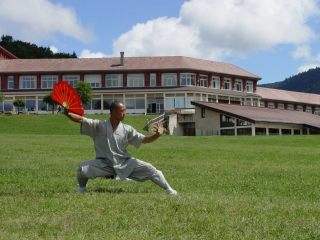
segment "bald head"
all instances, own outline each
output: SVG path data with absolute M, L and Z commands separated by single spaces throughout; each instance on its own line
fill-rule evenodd
M 121 106 L 125 105 L 121 102 L 119 101 L 114 101 L 110 106 L 110 113 L 112 114 L 113 111 L 116 111 L 120 109 L 121 107 Z

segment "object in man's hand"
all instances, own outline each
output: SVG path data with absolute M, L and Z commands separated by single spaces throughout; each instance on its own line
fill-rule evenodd
M 82 116 L 84 115 L 84 111 L 81 99 L 80 98 L 75 90 L 71 85 L 64 81 L 59 81 L 59 82 L 55 84 L 53 89 L 52 96 L 52 100 L 58 104 L 61 105 L 65 108 L 70 110 L 70 111 Z

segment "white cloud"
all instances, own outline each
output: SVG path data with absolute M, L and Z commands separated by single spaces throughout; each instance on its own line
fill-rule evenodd
M 248 0 L 190 0 L 182 5 L 179 18 L 160 18 L 151 20 L 144 24 L 137 24 L 131 30 L 124 34 L 114 41 L 113 46 L 114 55 L 118 55 L 120 51 L 124 51 L 127 56 L 152 55 L 181 55 L 216 60 L 220 60 L 224 57 L 232 54 L 240 56 L 244 56 L 252 51 L 269 50 L 280 44 L 305 44 L 312 40 L 315 35 L 311 28 L 306 24 L 307 20 L 313 16 L 319 16 L 320 11 L 315 0 L 270 0 L 266 1 Z
M 54 46 L 50 46 L 50 50 L 54 53 L 57 53 L 58 52 L 58 48 Z
M 89 49 L 84 49 L 81 53 L 79 57 L 80 58 L 101 58 L 108 57 L 108 55 L 106 55 L 101 52 L 94 53 L 88 50 Z
M 298 46 L 295 52 L 294 51 L 292 55 L 294 59 L 301 59 L 309 63 L 305 64 L 304 64 L 297 69 L 298 73 L 302 72 L 307 71 L 310 69 L 315 68 L 320 66 L 320 54 L 319 54 L 316 56 L 312 56 L 310 46 L 300 46 L 299 48 Z
M 304 72 L 310 70 L 308 69 L 313 69 L 317 67 L 320 67 L 320 66 L 319 62 L 318 64 L 307 64 L 299 67 L 298 69 L 298 73 Z
M 47 0 L 0 0 L 0 32 L 5 34 L 14 36 L 19 39 L 25 39 L 25 41 L 38 42 L 42 40 L 51 39 L 57 34 L 60 34 L 74 38 L 82 42 L 88 42 L 94 39 L 95 37 L 94 33 L 89 29 L 82 26 L 75 12 L 72 8 L 63 6 L 62 4 L 54 4 Z

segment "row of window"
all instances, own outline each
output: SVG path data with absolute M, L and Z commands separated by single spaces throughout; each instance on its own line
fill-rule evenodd
M 127 74 L 127 87 L 145 87 L 145 74 Z M 20 76 L 19 81 L 19 89 L 33 89 L 37 88 L 36 84 L 37 82 L 37 76 Z M 107 74 L 105 77 L 106 87 L 123 87 L 123 74 Z M 181 73 L 180 76 L 180 86 L 196 86 L 196 74 L 188 73 Z M 58 76 L 54 75 L 50 76 L 45 75 L 41 77 L 41 89 L 52 89 L 54 85 L 58 82 Z M 162 86 L 177 86 L 177 74 L 173 73 L 165 73 L 161 75 L 161 82 Z M 84 81 L 90 84 L 92 88 L 101 88 L 101 74 L 89 74 L 84 76 Z M 68 83 L 73 86 L 80 81 L 80 75 L 63 75 L 62 79 Z M 222 83 L 223 89 L 228 90 L 233 90 L 231 78 L 222 78 Z M 221 89 L 220 78 L 221 77 L 213 76 L 211 80 L 212 84 L 211 88 L 217 89 Z M 199 87 L 208 87 L 208 75 L 199 75 Z M 237 79 L 235 81 L 235 90 L 241 92 L 244 90 L 243 85 L 243 80 Z M 150 86 L 155 88 L 156 84 L 156 74 L 151 72 L 150 77 Z M 253 93 L 253 81 L 246 81 L 246 92 Z M 14 89 L 14 76 L 8 76 L 8 89 Z
M 311 135 L 316 135 L 320 134 L 320 132 L 315 130 L 311 129 L 303 128 L 302 133 L 300 129 L 288 129 L 270 128 L 266 128 L 256 127 L 255 130 L 255 135 L 302 135 L 300 134 L 306 135 L 310 134 Z M 220 135 L 223 135 L 234 136 L 237 132 L 237 136 L 246 135 L 252 136 L 252 128 L 239 128 L 237 129 L 224 129 L 220 130 Z
M 145 109 L 145 101 L 146 101 L 144 97 L 126 97 L 124 100 L 122 96 L 111 95 L 107 96 L 102 100 L 99 98 L 94 98 L 89 105 L 84 105 L 84 110 L 109 110 L 110 106 L 113 101 L 120 101 L 125 103 L 127 109 Z M 161 113 L 164 112 L 164 102 L 166 105 L 166 109 L 179 108 L 195 108 L 191 105 L 191 101 L 198 100 L 205 100 L 198 97 L 168 97 L 164 98 L 147 98 L 147 112 Z M 13 100 L 6 100 L 2 103 L 0 103 L 0 111 L 13 111 Z M 26 105 L 24 110 L 31 111 L 37 111 L 36 106 L 36 99 L 27 99 L 25 101 Z M 52 110 L 51 106 L 47 105 L 40 100 L 38 100 L 38 111 L 42 110 L 47 111 Z
M 281 103 L 278 103 L 277 106 L 278 109 L 284 109 L 293 110 L 304 111 L 303 106 L 301 105 L 296 105 L 296 109 L 293 104 L 287 104 L 285 109 L 285 104 Z M 268 102 L 267 105 L 268 108 L 275 108 L 275 103 L 273 102 Z M 310 113 L 312 113 L 312 107 L 310 106 L 306 106 L 305 112 Z M 315 114 L 316 114 L 320 113 L 320 108 L 315 108 Z M 261 101 L 260 103 L 260 107 L 266 107 L 264 102 Z
M 300 135 L 301 133 L 300 129 L 289 129 L 269 128 L 262 128 L 256 127 L 255 130 L 255 135 Z M 251 136 L 252 134 L 252 128 L 240 128 L 236 129 L 221 129 L 220 131 L 220 135 L 222 135 L 234 136 L 236 132 L 237 134 L 237 136 L 247 135 Z M 308 133 L 303 133 L 306 134 Z

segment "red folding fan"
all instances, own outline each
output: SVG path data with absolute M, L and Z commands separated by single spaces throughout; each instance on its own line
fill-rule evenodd
M 52 96 L 52 100 L 56 102 L 57 104 L 61 105 L 65 108 L 69 109 L 70 111 L 80 115 L 82 116 L 84 115 L 84 111 L 81 99 L 80 98 L 75 90 L 71 85 L 64 81 L 60 81 L 54 85 Z

